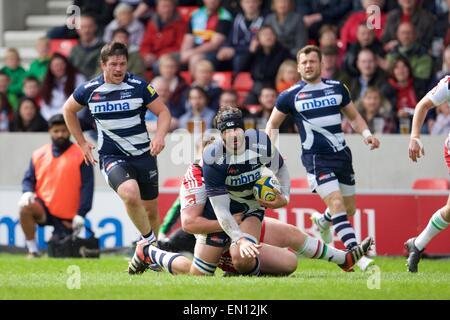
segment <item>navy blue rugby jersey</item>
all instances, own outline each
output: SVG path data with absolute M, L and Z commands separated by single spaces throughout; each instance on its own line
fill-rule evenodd
M 150 139 L 146 127 L 144 118 L 147 110 L 147 105 L 155 100 L 158 96 L 154 88 L 144 80 L 129 73 L 127 73 L 122 83 L 118 84 L 106 83 L 102 74 L 78 87 L 73 94 L 74 99 L 80 104 L 88 106 L 97 126 L 98 136 L 98 146 L 100 155 L 108 155 L 139 156 L 149 151 L 150 147 Z
M 221 140 L 214 143 L 205 148 L 203 155 L 203 177 L 207 194 L 208 197 L 229 194 L 231 201 L 231 208 L 237 207 L 242 207 L 245 213 L 253 212 L 262 209 L 253 194 L 253 187 L 256 181 L 262 177 L 262 171 L 264 167 L 277 171 L 283 164 L 283 160 L 277 149 L 272 145 L 270 139 L 264 132 L 251 129 L 245 132 L 245 152 L 240 155 L 235 156 L 226 153 L 224 142 Z
M 303 153 L 331 153 L 338 152 L 344 149 L 346 145 L 344 138 L 344 134 L 341 127 L 342 119 L 341 109 L 346 106 L 351 102 L 350 94 L 347 88 L 341 82 L 333 80 L 322 79 L 320 83 L 314 84 L 308 84 L 303 81 L 282 92 L 277 99 L 275 107 L 283 113 L 292 115 L 299 131 L 301 140 Z

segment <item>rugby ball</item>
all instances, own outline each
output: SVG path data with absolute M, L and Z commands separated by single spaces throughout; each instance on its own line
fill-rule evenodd
M 275 200 L 276 196 L 274 189 L 280 190 L 279 185 L 277 180 L 269 176 L 263 176 L 263 177 L 256 181 L 253 188 L 253 193 L 256 200 L 273 201 Z

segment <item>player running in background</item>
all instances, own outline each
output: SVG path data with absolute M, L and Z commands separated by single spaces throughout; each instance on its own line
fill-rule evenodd
M 65 103 L 64 108 L 64 115 L 70 131 L 83 151 L 86 163 L 94 165 L 97 161 L 92 154 L 93 145 L 87 141 L 83 135 L 76 113 L 88 106 L 97 126 L 100 167 L 108 183 L 121 198 L 126 208 L 128 215 L 144 239 L 150 242 L 156 242 L 155 233 L 159 226 L 159 217 L 157 209 L 158 183 L 158 173 L 156 157 L 163 149 L 165 145 L 164 140 L 169 128 L 171 117 L 168 109 L 151 85 L 127 71 L 128 52 L 125 45 L 113 42 L 104 46 L 101 51 L 101 66 L 103 73 L 90 81 L 78 87 Z M 157 126 L 157 131 L 154 138 L 150 141 L 144 119 L 147 108 L 158 117 Z M 136 273 L 141 266 L 137 263 L 137 259 L 133 258 L 129 266 L 129 273 Z
M 355 214 L 355 183 L 351 152 L 345 141 L 341 126 L 342 118 L 341 112 L 349 119 L 353 129 L 364 136 L 364 143 L 371 145 L 371 150 L 379 147 L 380 143 L 370 132 L 366 123 L 357 110 L 351 100 L 348 89 L 340 81 L 321 79 L 321 52 L 318 47 L 309 45 L 301 49 L 297 54 L 298 70 L 303 80 L 280 94 L 266 127 L 266 132 L 273 139 L 277 130 L 288 114 L 293 116 L 299 131 L 302 144 L 302 162 L 306 169 L 308 180 L 311 190 L 318 193 L 327 206 L 328 210 L 324 215 L 319 214 L 313 215 L 312 220 L 318 226 L 323 240 L 328 244 L 332 241 L 330 226 L 332 224 L 337 235 L 349 250 L 358 245 L 354 230 L 347 217 Z M 372 260 L 364 256 L 358 264 L 364 271 Z
M 446 103 L 450 106 L 450 76 L 446 76 L 417 104 L 413 118 L 411 134 L 409 145 L 409 156 L 412 161 L 417 162 L 417 159 L 424 155 L 424 148 L 420 138 L 420 131 L 427 113 L 432 108 Z M 407 266 L 409 272 L 417 272 L 420 259 L 422 253 L 425 249 L 426 245 L 432 240 L 431 239 L 450 225 L 450 196 L 446 205 L 439 209 L 434 213 L 425 229 L 417 236 L 406 241 L 405 246 L 408 252 Z M 444 158 L 450 171 L 450 134 L 444 145 Z

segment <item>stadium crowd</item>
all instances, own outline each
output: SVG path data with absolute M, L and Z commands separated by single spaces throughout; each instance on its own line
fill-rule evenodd
M 345 83 L 371 131 L 378 133 L 409 133 L 414 109 L 418 101 L 445 75 L 450 73 L 450 0 L 401 0 L 395 1 L 373 0 L 222 0 L 73 0 L 81 9 L 80 27 L 75 30 L 62 26 L 48 30 L 47 37 L 39 39 L 35 45 L 38 58 L 27 68 L 21 64 L 21 58 L 16 48 L 7 48 L 4 60 L 0 62 L 0 131 L 47 131 L 46 121 L 55 114 L 61 113 L 63 104 L 79 84 L 99 73 L 99 54 L 104 43 L 114 41 L 126 44 L 129 49 L 129 71 L 150 81 L 169 108 L 173 118 L 170 129 L 185 128 L 192 130 L 193 121 L 201 120 L 205 128 L 210 128 L 212 120 L 220 105 L 238 105 L 244 113 L 246 127 L 264 129 L 278 94 L 300 80 L 295 60 L 297 51 L 307 44 L 317 44 L 323 52 L 322 77 L 336 79 Z M 422 129 L 422 133 L 445 134 L 450 130 L 450 111 L 445 105 L 429 113 Z M 79 116 L 83 130 L 92 130 L 95 124 L 86 108 Z M 72 39 L 73 46 L 69 54 L 51 48 L 63 39 Z M 370 25 L 373 17 L 365 11 L 373 5 L 381 8 L 380 20 Z M 293 122 L 288 116 L 280 129 L 285 133 L 297 132 Z M 156 117 L 148 112 L 146 119 L 149 131 L 156 131 Z M 346 133 L 351 133 L 351 126 L 344 121 L 343 128 Z

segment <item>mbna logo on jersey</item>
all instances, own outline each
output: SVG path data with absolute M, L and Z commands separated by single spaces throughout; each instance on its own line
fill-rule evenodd
M 117 102 L 113 103 L 107 102 L 106 103 L 100 104 L 95 104 L 93 107 L 93 113 L 118 112 L 116 111 L 126 111 L 130 110 L 130 104 L 127 102 Z
M 251 172 L 246 174 L 242 174 L 238 176 L 234 177 L 231 177 L 230 181 L 230 185 L 233 186 L 238 186 L 243 185 L 254 182 L 260 179 L 261 177 L 261 173 L 258 171 L 254 172 Z

